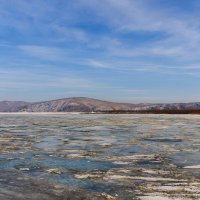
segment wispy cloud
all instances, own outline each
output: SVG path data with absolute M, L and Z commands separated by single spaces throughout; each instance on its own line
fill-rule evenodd
M 65 51 L 64 49 L 52 47 L 41 46 L 31 45 L 21 45 L 23 46 L 19 46 L 19 49 L 23 51 L 24 51 L 24 53 L 28 54 L 28 55 L 42 59 L 53 60 L 57 60 L 62 59 L 67 57 L 67 56 L 64 51 Z
M 86 1 L 86 4 L 90 6 L 94 10 L 103 18 L 105 23 L 112 27 L 116 32 L 120 33 L 124 33 L 139 32 L 148 34 L 155 33 L 159 33 L 164 36 L 152 41 L 150 40 L 143 44 L 135 47 L 133 40 L 133 45 L 122 43 L 121 42 L 122 46 L 117 48 L 113 47 L 112 48 L 108 47 L 111 51 L 112 55 L 118 56 L 120 55 L 125 57 L 130 56 L 151 55 L 173 57 L 173 58 L 178 56 L 185 59 L 187 58 L 189 59 L 199 57 L 199 51 L 197 51 L 199 47 L 200 37 L 200 26 L 199 20 L 197 20 L 200 16 L 194 15 L 169 8 L 165 8 L 160 5 L 156 4 L 157 1 L 144 1 L 146 0 L 136 1 L 127 0 L 121 1 L 105 0 L 100 2 L 98 1 Z M 175 15 L 174 12 L 178 12 L 178 15 Z
M 22 68 L 21 70 L 17 69 L 9 69 L 7 70 L 0 70 L 0 74 L 1 78 L 0 81 L 0 85 L 5 88 L 13 88 L 17 89 L 24 88 L 31 88 L 29 87 L 42 88 L 69 88 L 73 89 L 82 88 L 89 88 L 95 85 L 93 84 L 88 80 L 68 72 L 69 73 L 57 73 L 52 71 L 53 73 L 44 73 L 44 70 L 40 70 L 38 69 L 37 71 L 33 70 L 25 71 Z M 53 72 L 54 73 L 58 76 L 54 76 Z

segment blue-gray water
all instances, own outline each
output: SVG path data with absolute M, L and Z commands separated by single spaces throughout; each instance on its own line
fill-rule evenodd
M 95 115 L 30 115 L 0 115 L 0 169 L 6 173 L 9 171 L 22 174 L 32 178 L 40 183 L 62 184 L 75 189 L 82 189 L 88 192 L 95 192 L 98 194 L 102 194 L 108 199 L 141 199 L 145 200 L 158 199 L 200 199 L 200 116 L 196 115 Z

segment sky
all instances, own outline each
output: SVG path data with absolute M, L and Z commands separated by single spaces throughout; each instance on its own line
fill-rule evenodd
M 10 100 L 39 101 L 69 97 L 88 97 L 120 102 L 144 103 L 149 102 L 196 102 L 200 100 L 200 0 L 194 0 L 74 0 L 0 0 L 0 100 Z

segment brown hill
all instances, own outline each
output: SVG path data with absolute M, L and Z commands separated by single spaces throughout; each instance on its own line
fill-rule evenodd
M 72 98 L 68 98 L 55 100 L 46 101 L 42 102 L 30 103 L 19 101 L 4 101 L 0 102 L 0 112 L 56 112 L 115 112 L 117 113 L 118 111 L 123 112 L 131 111 L 132 112 L 138 112 L 142 111 L 142 113 L 147 113 L 157 111 L 187 111 L 200 110 L 200 103 L 179 103 L 157 104 L 138 104 L 122 103 L 118 103 L 89 98 L 83 97 L 76 97 Z

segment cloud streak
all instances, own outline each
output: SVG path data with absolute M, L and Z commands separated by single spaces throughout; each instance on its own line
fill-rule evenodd
M 66 54 L 64 49 L 52 47 L 41 46 L 33 45 L 22 45 L 18 47 L 21 50 L 26 54 L 30 56 L 32 56 L 40 59 L 53 60 L 62 60 L 67 58 L 67 54 Z

